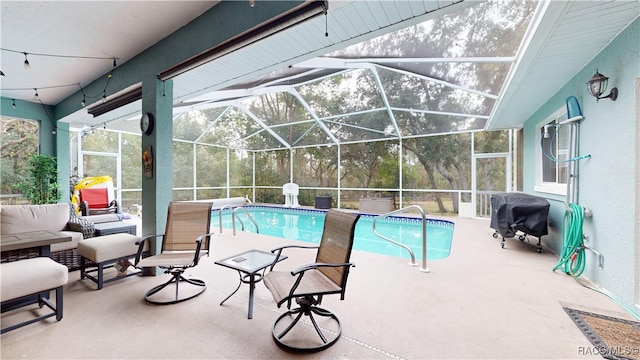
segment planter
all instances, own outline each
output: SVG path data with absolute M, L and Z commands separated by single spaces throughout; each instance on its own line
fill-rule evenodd
M 332 204 L 332 197 L 330 196 L 316 196 L 315 199 L 315 208 L 318 209 L 330 209 Z

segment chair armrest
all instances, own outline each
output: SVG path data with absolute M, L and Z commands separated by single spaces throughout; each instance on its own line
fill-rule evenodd
M 351 263 L 316 263 L 304 265 L 297 268 L 291 271 L 291 275 L 294 276 L 309 270 L 316 269 L 322 267 L 355 267 L 355 264 L 350 262 Z
M 215 233 L 207 233 L 209 234 L 205 234 L 198 236 L 199 237 L 195 240 L 198 244 L 197 245 L 196 251 L 194 255 L 194 267 L 198 264 L 200 256 L 199 255 L 201 249 L 202 243 L 202 242 L 206 237 L 207 241 L 206 245 L 207 252 L 207 256 L 209 256 L 210 240 L 211 236 L 215 235 L 213 234 Z
M 109 208 L 115 208 L 117 214 L 122 214 L 123 212 L 121 204 L 116 200 L 118 199 L 113 199 L 109 205 Z
M 291 309 L 291 304 L 294 294 L 298 287 L 306 271 L 316 269 L 322 267 L 355 267 L 355 264 L 351 263 L 314 263 L 310 264 L 304 265 L 290 272 L 292 276 L 297 276 L 295 281 L 291 289 L 287 298 L 287 308 Z
M 148 235 L 136 241 L 135 244 L 138 245 L 138 250 L 136 254 L 134 265 L 135 268 L 138 268 L 138 265 L 142 257 L 142 253 L 144 249 L 144 244 L 150 240 L 148 239 L 164 236 L 164 234 L 157 234 L 155 235 Z M 149 244 L 149 251 L 151 251 L 151 247 Z
M 318 249 L 319 245 L 312 246 L 294 245 L 288 245 L 276 248 L 275 248 L 271 250 L 271 253 L 277 253 L 275 258 L 274 261 L 269 268 L 269 271 L 272 271 L 274 267 L 279 261 L 281 254 L 284 249 L 291 248 L 313 249 Z
M 80 204 L 80 211 L 82 216 L 86 216 L 89 215 L 89 205 L 87 201 L 82 201 Z

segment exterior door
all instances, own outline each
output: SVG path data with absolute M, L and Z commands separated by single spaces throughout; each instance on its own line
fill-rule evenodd
M 472 206 L 474 210 L 474 217 L 487 218 L 491 218 L 491 195 L 495 193 L 506 192 L 511 188 L 511 158 L 508 153 L 494 153 L 490 154 L 477 154 L 472 157 Z

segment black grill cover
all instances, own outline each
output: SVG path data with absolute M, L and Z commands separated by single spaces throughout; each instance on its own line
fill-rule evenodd
M 550 204 L 546 199 L 522 193 L 499 193 L 492 195 L 491 200 L 492 214 L 490 226 L 494 229 L 502 236 L 506 238 L 513 238 L 518 230 L 526 234 L 538 237 L 548 234 L 547 221 Z

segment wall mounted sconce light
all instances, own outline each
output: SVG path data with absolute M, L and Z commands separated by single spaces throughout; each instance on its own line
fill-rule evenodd
M 601 99 L 609 98 L 613 101 L 617 100 L 618 93 L 618 89 L 615 87 L 612 88 L 608 96 L 601 96 L 606 91 L 608 83 L 608 78 L 597 71 L 587 83 L 588 91 L 593 96 L 599 101 Z

